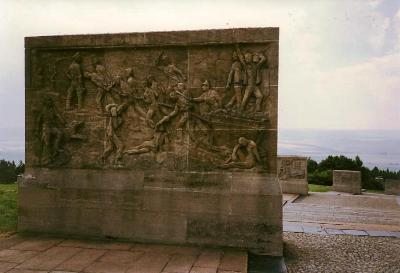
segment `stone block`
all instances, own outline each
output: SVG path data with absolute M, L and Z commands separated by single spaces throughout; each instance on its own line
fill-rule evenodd
M 293 156 L 278 156 L 277 160 L 278 168 L 278 172 L 279 182 L 283 193 L 307 195 L 308 193 L 307 166 L 307 157 Z
M 385 186 L 385 194 L 394 195 L 400 195 L 400 180 L 388 179 L 386 179 L 384 184 Z
M 361 172 L 357 171 L 339 170 L 334 170 L 333 173 L 333 189 L 334 191 L 351 193 L 354 194 L 361 194 Z

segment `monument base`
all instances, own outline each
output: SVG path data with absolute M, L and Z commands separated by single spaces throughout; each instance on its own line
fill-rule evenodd
M 262 255 L 282 256 L 282 196 L 276 175 L 251 171 L 235 172 L 179 172 L 161 171 L 156 174 L 144 171 L 120 170 L 93 170 L 33 168 L 27 170 L 19 182 L 19 216 L 18 231 L 23 232 L 37 232 L 84 236 L 111 237 L 142 242 L 150 242 L 243 248 Z
M 392 195 L 396 195 L 400 196 L 400 180 L 390 179 L 386 179 L 385 184 L 385 194 Z
M 362 185 L 361 182 L 361 173 L 360 171 L 338 170 L 334 170 L 333 173 L 333 188 L 332 186 L 333 191 L 344 192 L 350 193 L 353 194 L 361 194 Z
M 294 194 L 307 195 L 308 195 L 308 183 L 306 180 L 302 179 L 293 179 L 289 180 L 279 180 L 282 189 L 282 193 Z

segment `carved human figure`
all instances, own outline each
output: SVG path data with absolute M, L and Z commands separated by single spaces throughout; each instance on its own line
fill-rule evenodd
M 232 106 L 236 102 L 237 111 L 238 110 L 240 110 L 242 101 L 242 97 L 243 77 L 243 69 L 242 64 L 239 59 L 238 54 L 235 50 L 232 55 L 232 61 L 233 61 L 228 77 L 226 87 L 226 89 L 229 89 L 233 84 L 234 94 L 231 99 L 226 106 L 228 108 Z
M 182 82 L 186 81 L 186 78 L 182 71 L 173 64 L 169 57 L 165 52 L 161 52 L 156 62 L 156 67 L 164 73 L 168 79 L 168 88 L 170 88 L 174 86 L 180 82 Z
M 238 140 L 238 144 L 234 148 L 230 157 L 221 165 L 218 167 L 226 169 L 229 168 L 235 168 L 250 169 L 256 166 L 257 162 L 261 163 L 261 160 L 258 152 L 256 143 L 254 141 L 247 139 L 241 136 Z
M 134 110 L 134 118 L 137 122 L 141 117 L 146 117 L 146 112 L 138 102 L 142 98 L 139 98 L 135 84 L 135 81 L 133 77 L 133 68 L 127 68 L 123 69 L 121 75 L 117 77 L 116 81 L 119 85 L 118 93 L 121 99 L 125 103 L 129 103 L 132 110 Z M 118 91 L 114 89 L 114 87 L 113 90 Z
M 73 60 L 71 64 L 70 64 L 66 73 L 67 78 L 70 80 L 70 85 L 67 91 L 66 109 L 69 110 L 71 109 L 71 102 L 74 94 L 76 94 L 77 99 L 78 103 L 78 109 L 82 108 L 84 88 L 83 85 L 82 75 L 81 64 L 82 59 L 80 53 L 75 53 L 72 58 Z
M 192 100 L 193 102 L 202 103 L 206 106 L 207 106 L 204 110 L 203 108 L 203 113 L 208 113 L 212 112 L 221 108 L 222 104 L 222 100 L 218 92 L 213 89 L 210 88 L 210 84 L 208 80 L 207 80 L 203 82 L 201 87 L 203 91 L 202 95 L 198 96 L 200 97 L 194 98 Z
M 134 86 L 133 69 L 131 68 L 126 68 L 125 70 L 124 68 L 121 74 L 121 75 L 118 80 L 119 80 L 119 84 L 122 96 L 127 97 L 133 95 L 134 91 Z
M 265 63 L 266 59 L 264 55 L 257 53 L 252 54 L 251 52 L 247 52 L 243 55 L 240 50 L 239 46 L 236 46 L 237 54 L 242 65 L 244 69 L 243 80 L 243 84 L 245 88 L 244 95 L 241 104 L 241 111 L 245 110 L 249 99 L 251 95 L 254 95 L 256 99 L 256 105 L 255 112 L 261 112 L 261 106 L 263 95 L 259 87 L 261 83 L 261 74 L 260 70 L 263 63 Z
M 156 131 L 155 129 L 152 139 L 145 141 L 141 144 L 130 149 L 124 152 L 126 154 L 130 155 L 147 153 L 152 152 L 156 153 L 162 151 L 165 144 L 168 143 L 168 137 L 164 127 L 160 126 Z
M 152 118 L 156 115 L 160 115 L 159 113 L 159 109 L 158 102 L 157 100 L 159 95 L 157 91 L 158 84 L 157 83 L 154 78 L 150 77 L 148 77 L 145 82 L 144 101 L 149 104 L 145 120 L 147 124 L 150 128 L 155 128 L 155 124 Z
M 97 107 L 99 112 L 102 113 L 104 112 L 103 100 L 105 99 L 107 93 L 111 91 L 115 84 L 111 76 L 106 70 L 106 69 L 95 56 L 92 59 L 92 63 L 94 67 L 94 72 L 85 72 L 84 75 L 85 77 L 90 79 L 96 86 L 97 88 L 96 101 Z
M 106 113 L 108 116 L 106 125 L 105 140 L 105 149 L 102 156 L 103 163 L 110 156 L 113 151 L 115 151 L 115 161 L 117 162 L 121 160 L 124 147 L 123 143 L 118 136 L 117 132 L 121 125 L 123 121 L 121 116 L 122 112 L 126 109 L 127 105 L 125 104 L 120 105 L 114 104 L 108 104 L 105 108 Z
M 179 82 L 175 91 L 171 92 L 170 97 L 176 101 L 175 104 L 174 109 L 172 112 L 165 116 L 159 121 L 157 123 L 155 128 L 157 128 L 165 123 L 170 121 L 172 118 L 179 117 L 177 124 L 177 140 L 182 143 L 183 137 L 183 130 L 187 123 L 189 116 L 189 111 L 191 107 L 191 101 L 190 97 L 189 92 L 186 88 L 184 83 Z
M 61 143 L 63 138 L 63 132 L 62 127 L 64 126 L 65 122 L 57 110 L 51 98 L 46 98 L 40 111 L 37 118 L 36 136 L 40 139 L 41 145 L 41 163 L 45 165 L 49 164 L 54 162 L 59 154 L 63 151 Z

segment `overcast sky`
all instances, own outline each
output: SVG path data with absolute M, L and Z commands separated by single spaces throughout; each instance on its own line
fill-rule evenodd
M 0 0 L 0 127 L 24 127 L 24 36 L 97 33 L 134 32 L 246 27 L 280 27 L 279 128 L 358 129 L 400 129 L 400 0 L 324 1 L 249 1 L 158 1 L 154 0 L 140 1 L 74 1 L 38 0 L 32 1 Z

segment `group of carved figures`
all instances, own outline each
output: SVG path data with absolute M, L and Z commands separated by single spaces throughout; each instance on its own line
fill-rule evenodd
M 162 151 L 164 146 L 169 140 L 167 131 L 172 120 L 176 120 L 176 141 L 182 144 L 184 131 L 188 126 L 189 119 L 193 118 L 203 124 L 208 122 L 206 116 L 212 113 L 217 113 L 223 109 L 235 108 L 239 112 L 245 111 L 246 107 L 251 96 L 255 97 L 255 112 L 260 112 L 263 96 L 259 86 L 261 82 L 260 68 L 266 61 L 264 54 L 247 52 L 243 55 L 237 45 L 233 53 L 233 61 L 226 85 L 227 89 L 233 87 L 234 94 L 227 105 L 223 106 L 221 97 L 218 92 L 211 87 L 209 80 L 205 80 L 201 85 L 202 93 L 199 97 L 192 97 L 186 86 L 186 78 L 183 72 L 172 63 L 168 56 L 162 51 L 155 63 L 156 67 L 167 77 L 167 88 L 162 87 L 153 76 L 147 77 L 140 91 L 137 87 L 131 68 L 123 69 L 120 75 L 113 77 L 95 56 L 92 60 L 93 69 L 89 71 L 81 71 L 82 56 L 78 53 L 74 54 L 65 74 L 69 81 L 65 106 L 67 111 L 73 110 L 73 102 L 76 98 L 78 109 L 83 109 L 83 103 L 85 91 L 84 80 L 88 80 L 96 86 L 97 92 L 95 100 L 98 110 L 102 115 L 106 115 L 105 136 L 105 146 L 101 161 L 105 163 L 108 157 L 114 153 L 114 164 L 120 164 L 124 154 L 130 155 Z M 39 115 L 39 133 L 44 152 L 44 159 L 41 164 L 56 164 L 61 165 L 68 161 L 62 148 L 62 140 L 66 133 L 62 128 L 65 123 L 51 99 L 47 99 Z M 123 123 L 122 113 L 130 106 L 138 116 L 144 119 L 145 123 L 152 131 L 152 138 L 145 141 L 141 144 L 126 150 L 118 132 Z M 223 168 L 240 168 L 249 169 L 261 162 L 256 143 L 241 136 L 228 159 L 218 167 Z M 73 139 L 84 140 L 84 136 L 80 135 L 78 131 L 82 124 L 78 123 L 69 128 L 68 137 Z M 202 109 L 198 115 L 192 111 L 194 104 L 200 104 Z M 212 141 L 209 136 L 208 145 L 212 147 Z

